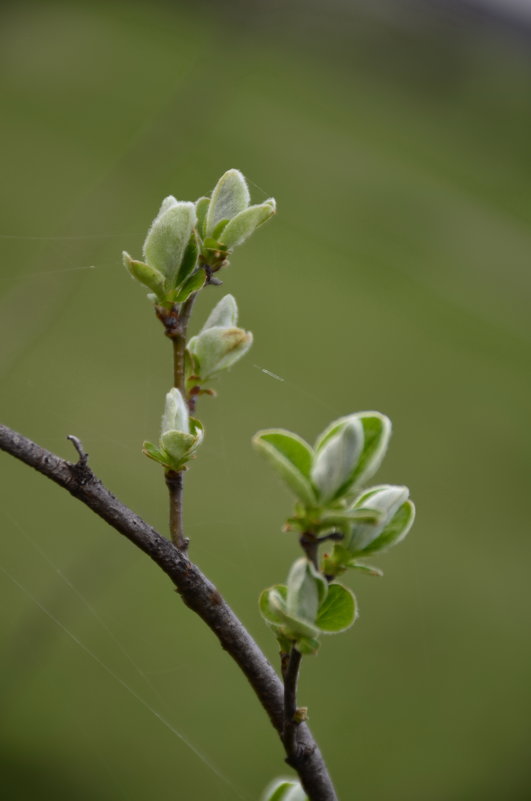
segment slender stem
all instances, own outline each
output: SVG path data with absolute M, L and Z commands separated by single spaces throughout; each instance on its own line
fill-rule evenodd
M 32 467 L 68 491 L 150 557 L 171 580 L 187 606 L 203 619 L 245 675 L 283 742 L 284 724 L 284 688 L 275 671 L 250 635 L 215 587 L 185 554 L 111 494 L 83 461 L 73 464 L 46 450 L 17 432 L 0 424 L 0 448 Z M 297 750 L 285 744 L 287 755 L 286 760 L 297 772 L 310 801 L 338 801 L 334 788 L 323 758 L 307 724 L 301 722 L 297 729 Z
M 294 647 L 292 647 L 286 669 L 284 675 L 284 719 L 283 740 L 287 753 L 296 753 L 298 748 L 296 734 L 301 721 L 296 719 L 297 709 L 297 686 L 300 666 L 302 659 L 301 653 Z
M 194 301 L 197 293 L 193 293 L 181 306 L 175 305 L 168 311 L 161 307 L 156 307 L 156 313 L 164 326 L 166 335 L 172 340 L 173 356 L 173 386 L 177 388 L 186 400 L 185 373 L 185 357 L 187 328 Z M 166 470 L 165 478 L 169 493 L 169 516 L 171 540 L 178 548 L 187 551 L 189 539 L 185 538 L 182 513 L 183 503 L 184 481 L 182 471 Z M 187 403 L 192 406 L 190 399 Z
M 183 504 L 183 471 L 166 470 L 165 475 L 165 479 L 169 494 L 170 504 L 169 521 L 171 538 L 173 543 L 181 550 L 186 551 L 188 547 L 189 541 L 184 535 L 184 529 L 182 516 Z
M 299 539 L 299 542 L 305 553 L 309 561 L 311 561 L 315 568 L 318 569 L 318 557 L 319 539 L 314 533 L 307 531 L 302 534 Z

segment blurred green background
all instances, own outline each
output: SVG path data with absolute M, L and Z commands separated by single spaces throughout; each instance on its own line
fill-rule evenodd
M 191 200 L 210 191 L 222 171 L 237 166 L 249 177 L 254 201 L 276 196 L 280 213 L 236 253 L 223 285 L 239 299 L 241 324 L 256 335 L 252 353 L 219 382 L 219 398 L 200 402 L 208 436 L 186 485 L 186 521 L 193 557 L 219 587 L 273 661 L 276 646 L 256 612 L 259 590 L 284 578 L 298 545 L 279 528 L 292 507 L 290 498 L 249 445 L 257 428 L 283 425 L 312 440 L 332 418 L 357 410 L 376 408 L 392 417 L 395 434 L 378 481 L 409 484 L 418 509 L 417 525 L 403 546 L 378 559 L 385 579 L 351 576 L 362 614 L 352 632 L 326 641 L 318 657 L 305 660 L 300 692 L 342 798 L 369 801 L 523 801 L 529 797 L 531 717 L 529 611 L 530 322 L 531 66 L 529 36 L 446 3 L 290 3 L 11 3 L 3 6 L 0 33 L 2 125 L 0 357 L 2 421 L 70 459 L 74 454 L 64 436 L 78 434 L 89 451 L 93 468 L 118 496 L 164 532 L 167 501 L 160 471 L 139 453 L 143 438 L 156 438 L 164 394 L 171 380 L 170 349 L 143 293 L 120 266 L 122 248 L 138 256 L 148 226 L 165 194 Z M 169 583 L 147 559 L 69 496 L 24 466 L 3 456 L 0 542 L 1 768 L 3 797 L 10 799 L 182 799 L 254 801 L 272 777 L 285 772 L 277 738 L 237 670 L 204 626 L 180 604 Z M 196 330 L 221 292 L 210 288 L 200 299 L 193 325 Z M 211 764 L 209 768 L 145 706 L 160 712 Z

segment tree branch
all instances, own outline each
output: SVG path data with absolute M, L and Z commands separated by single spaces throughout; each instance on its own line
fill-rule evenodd
M 227 651 L 245 675 L 282 741 L 285 723 L 283 685 L 273 668 L 251 636 L 215 587 L 186 555 L 113 495 L 91 471 L 80 443 L 72 439 L 80 456 L 78 463 L 70 463 L 4 425 L 0 425 L 0 448 L 33 468 L 64 488 L 150 557 L 172 581 L 185 604 L 200 616 L 217 637 L 223 649 Z M 336 793 L 319 749 L 307 725 L 302 723 L 296 727 L 296 736 L 292 745 L 286 746 L 286 760 L 297 772 L 310 801 L 337 801 Z
M 297 751 L 297 740 L 296 736 L 298 727 L 302 721 L 297 719 L 297 686 L 299 673 L 302 657 L 301 653 L 294 647 L 292 646 L 284 675 L 284 720 L 283 741 L 287 752 L 294 753 Z

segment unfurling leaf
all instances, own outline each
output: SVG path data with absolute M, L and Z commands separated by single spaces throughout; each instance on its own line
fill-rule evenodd
M 317 447 L 312 470 L 312 480 L 318 490 L 320 499 L 325 503 L 337 497 L 341 497 L 345 490 L 349 488 L 363 447 L 364 440 L 362 424 L 356 416 L 352 415 L 336 425 L 329 428 L 326 436 L 321 438 Z
M 309 801 L 301 785 L 298 781 L 294 781 L 290 779 L 279 778 L 270 784 L 266 789 L 262 797 L 261 801 Z
M 229 250 L 241 244 L 252 235 L 256 228 L 268 220 L 276 212 L 276 204 L 274 199 L 270 199 L 262 204 L 251 206 L 242 211 L 230 220 L 221 233 L 216 237 L 215 231 L 213 235 L 223 245 Z
M 203 439 L 204 434 L 202 424 L 194 418 L 189 417 L 188 407 L 178 388 L 172 388 L 166 395 L 164 411 L 161 424 L 161 432 L 158 448 L 150 442 L 144 442 L 142 451 L 145 455 L 161 464 L 167 469 L 178 471 L 185 469 L 188 461 L 192 458 Z
M 122 254 L 122 258 L 124 265 L 134 279 L 141 283 L 155 294 L 157 300 L 164 298 L 165 284 L 165 276 L 155 268 L 148 265 L 143 262 L 133 259 L 125 250 Z
M 244 177 L 239 170 L 232 169 L 223 174 L 213 190 L 206 217 L 205 236 L 213 236 L 214 228 L 222 221 L 231 219 L 249 206 L 250 198 L 248 187 Z
M 334 583 L 329 586 L 328 593 L 320 607 L 316 622 L 316 624 L 321 631 L 329 633 L 337 633 L 345 630 L 351 627 L 354 623 L 357 617 L 357 608 L 355 596 L 351 591 L 342 585 Z
M 253 444 L 258 451 L 262 453 L 289 487 L 306 506 L 314 506 L 316 502 L 316 497 L 312 486 L 311 475 L 313 452 L 310 446 L 299 436 L 288 431 L 280 429 L 271 429 L 257 432 L 253 439 Z
M 409 494 L 408 488 L 402 486 L 380 485 L 364 492 L 356 501 L 353 508 L 372 509 L 380 513 L 381 519 L 375 523 L 369 523 L 357 522 L 353 523 L 349 535 L 342 544 L 353 555 L 358 555 L 364 552 L 368 553 L 380 549 L 373 546 L 392 522 L 397 512 L 407 501 Z M 394 542 L 398 536 L 403 537 L 413 522 L 411 514 L 401 515 L 404 527 L 408 526 L 404 534 L 401 527 L 399 533 L 390 537 Z
M 194 371 L 201 381 L 208 381 L 216 377 L 219 373 L 235 364 L 251 347 L 253 339 L 252 333 L 239 328 L 227 328 L 219 326 L 215 326 L 204 331 L 189 341 L 188 350 L 194 358 Z
M 167 292 L 176 285 L 177 276 L 196 221 L 195 204 L 187 202 L 180 202 L 171 196 L 164 200 L 160 210 L 149 230 L 143 247 L 144 259 L 149 266 L 155 268 L 165 276 Z

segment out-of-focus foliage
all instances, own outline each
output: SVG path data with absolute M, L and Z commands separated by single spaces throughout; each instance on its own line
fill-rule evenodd
M 306 661 L 299 691 L 343 797 L 377 801 L 401 794 L 410 801 L 492 801 L 527 798 L 530 695 L 528 483 L 531 435 L 523 423 L 529 415 L 531 189 L 531 69 L 526 34 L 458 13 L 458 3 L 396 3 L 169 4 L 10 3 L 2 10 L 2 257 L 0 301 L 2 420 L 65 456 L 70 432 L 82 438 L 94 468 L 117 494 L 160 529 L 166 527 L 166 492 L 161 476 L 140 453 L 144 437 L 157 442 L 160 401 L 171 382 L 171 350 L 141 291 L 124 274 L 120 252 L 141 253 L 145 227 L 164 195 L 183 199 L 206 195 L 228 165 L 252 178 L 253 204 L 277 197 L 279 217 L 236 251 L 222 289 L 206 288 L 197 315 L 198 329 L 222 294 L 235 293 L 243 322 L 254 332 L 253 349 L 225 384 L 217 402 L 199 399 L 207 435 L 187 484 L 185 518 L 193 556 L 225 594 L 273 660 L 278 656 L 256 608 L 256 592 L 278 580 L 299 552 L 292 536 L 279 533 L 290 498 L 249 446 L 256 429 L 286 427 L 309 439 L 329 421 L 358 409 L 380 409 L 394 421 L 392 447 L 374 481 L 412 486 L 419 516 L 410 537 L 388 559 L 382 555 L 385 583 L 353 571 L 345 579 L 364 611 L 349 636 L 332 638 L 318 659 Z M 1 594 L 2 789 L 7 798 L 107 799 L 255 799 L 280 768 L 281 751 L 248 687 L 206 630 L 179 602 L 171 588 L 145 558 L 62 492 L 7 457 L 2 459 Z M 208 768 L 104 668 L 101 663 L 173 724 L 225 777 Z

